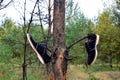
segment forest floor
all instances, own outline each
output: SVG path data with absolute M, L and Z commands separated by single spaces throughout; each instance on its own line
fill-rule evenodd
M 104 69 L 104 71 L 102 70 L 101 72 L 100 68 L 99 68 L 95 70 L 94 70 L 90 68 L 91 69 L 87 68 L 88 69 L 83 68 L 86 66 L 81 65 L 73 66 L 75 65 L 70 65 L 68 68 L 68 73 L 67 74 L 68 80 L 120 80 L 120 71 L 116 70 L 109 70 L 105 71 Z
M 84 65 L 68 65 L 67 78 L 67 80 L 120 80 L 120 70 L 115 68 L 111 69 L 111 70 L 107 67 L 103 69 L 103 65 L 101 68 L 101 66 L 99 67 L 95 66 L 95 65 L 88 68 Z M 8 64 L 2 63 L 0 63 L 0 80 L 22 80 L 22 69 L 21 65 L 15 64 L 13 65 L 9 63 Z M 29 65 L 27 69 L 27 80 L 47 80 L 46 77 L 47 77 L 45 69 L 45 66 L 38 66 L 38 64 L 32 64 L 34 65 Z

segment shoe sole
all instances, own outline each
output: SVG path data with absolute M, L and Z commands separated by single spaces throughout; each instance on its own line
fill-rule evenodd
M 94 59 L 91 64 L 93 64 L 96 60 L 98 54 L 97 50 L 97 46 L 99 42 L 99 36 L 100 35 L 96 34 L 96 38 L 95 51 L 95 55 Z
M 27 38 L 31 46 L 37 55 L 38 58 L 42 64 L 46 64 L 45 63 L 42 57 L 36 49 L 32 43 L 30 39 L 30 35 L 28 34 L 27 33 Z

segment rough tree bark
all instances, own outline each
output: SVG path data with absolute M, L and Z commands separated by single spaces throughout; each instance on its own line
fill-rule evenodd
M 66 80 L 67 64 L 67 60 L 65 58 L 66 47 L 65 40 L 66 40 L 65 35 L 65 0 L 54 0 L 54 8 L 53 23 L 53 32 L 54 40 L 53 57 L 52 68 L 53 72 L 51 78 L 52 76 L 51 80 Z

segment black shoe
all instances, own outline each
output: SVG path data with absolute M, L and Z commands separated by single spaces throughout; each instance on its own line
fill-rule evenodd
M 88 54 L 87 64 L 90 65 L 94 63 L 97 57 L 97 45 L 99 41 L 99 35 L 95 34 L 89 34 L 88 36 L 88 40 L 85 44 L 86 50 Z
M 32 37 L 28 34 L 27 33 L 27 38 L 31 46 L 37 55 L 38 58 L 42 64 L 46 64 L 46 63 L 50 62 L 51 58 L 47 53 L 47 45 L 44 43 L 40 44 L 34 41 Z

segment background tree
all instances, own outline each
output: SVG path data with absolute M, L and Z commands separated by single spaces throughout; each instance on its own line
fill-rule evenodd
M 113 6 L 113 11 L 112 9 L 113 13 L 113 23 L 117 28 L 118 35 L 116 36 L 120 37 L 120 0 L 115 0 L 116 5 Z M 120 56 L 120 52 L 117 51 L 116 60 L 117 58 L 117 64 L 119 64 L 119 60 L 120 61 L 118 57 L 119 54 Z M 117 39 L 118 46 L 120 46 L 120 38 Z M 120 47 L 116 47 L 118 48 L 115 50 L 120 49 Z
M 119 27 L 120 25 L 120 0 L 115 0 L 116 5 L 113 6 L 113 21 L 115 25 Z
M 4 23 L 3 23 L 1 27 L 2 33 L 1 31 L 2 35 L 0 37 L 0 42 L 1 40 L 0 46 L 1 44 L 0 49 L 2 50 L 0 50 L 2 54 L 3 58 L 2 56 L 3 59 L 0 59 L 5 61 L 6 63 L 9 58 L 10 61 L 10 59 L 18 57 L 21 61 L 22 56 L 21 52 L 22 54 L 22 51 L 23 41 L 21 40 L 20 42 L 21 36 L 22 38 L 21 34 L 22 32 L 20 27 L 16 27 L 12 21 L 13 20 L 7 19 L 6 19 Z M 20 48 L 21 50 L 21 51 L 19 50 Z M 20 64 L 19 62 L 18 64 Z M 17 33 L 19 34 L 16 34 Z
M 81 11 L 79 6 L 77 5 L 79 4 L 75 4 L 74 5 L 73 0 L 69 0 L 71 1 L 68 1 L 66 11 L 66 28 L 65 26 L 66 30 L 66 42 L 67 46 L 79 38 L 80 38 L 86 35 L 91 32 L 90 24 L 93 22 L 89 22 L 91 21 L 87 19 Z M 84 42 L 83 40 L 82 42 L 75 45 L 70 51 L 70 56 L 74 59 L 69 62 L 71 62 L 75 64 L 80 63 L 82 63 L 86 61 L 84 57 L 87 55 L 83 53 L 85 53 Z
M 104 62 L 109 62 L 111 67 L 112 67 L 113 61 L 115 58 L 116 60 L 115 56 L 117 56 L 118 52 L 117 48 L 119 47 L 118 40 L 119 42 L 119 37 L 118 39 L 119 35 L 118 29 L 114 24 L 113 26 L 112 18 L 112 14 L 111 10 L 107 9 L 105 9 L 103 13 L 98 17 L 98 22 L 96 26 L 97 27 L 92 27 L 94 28 L 93 32 L 94 31 L 99 34 L 101 38 L 100 37 L 100 42 L 98 50 L 99 50 L 99 54 L 101 55 L 101 59 L 104 59 L 103 63 Z

